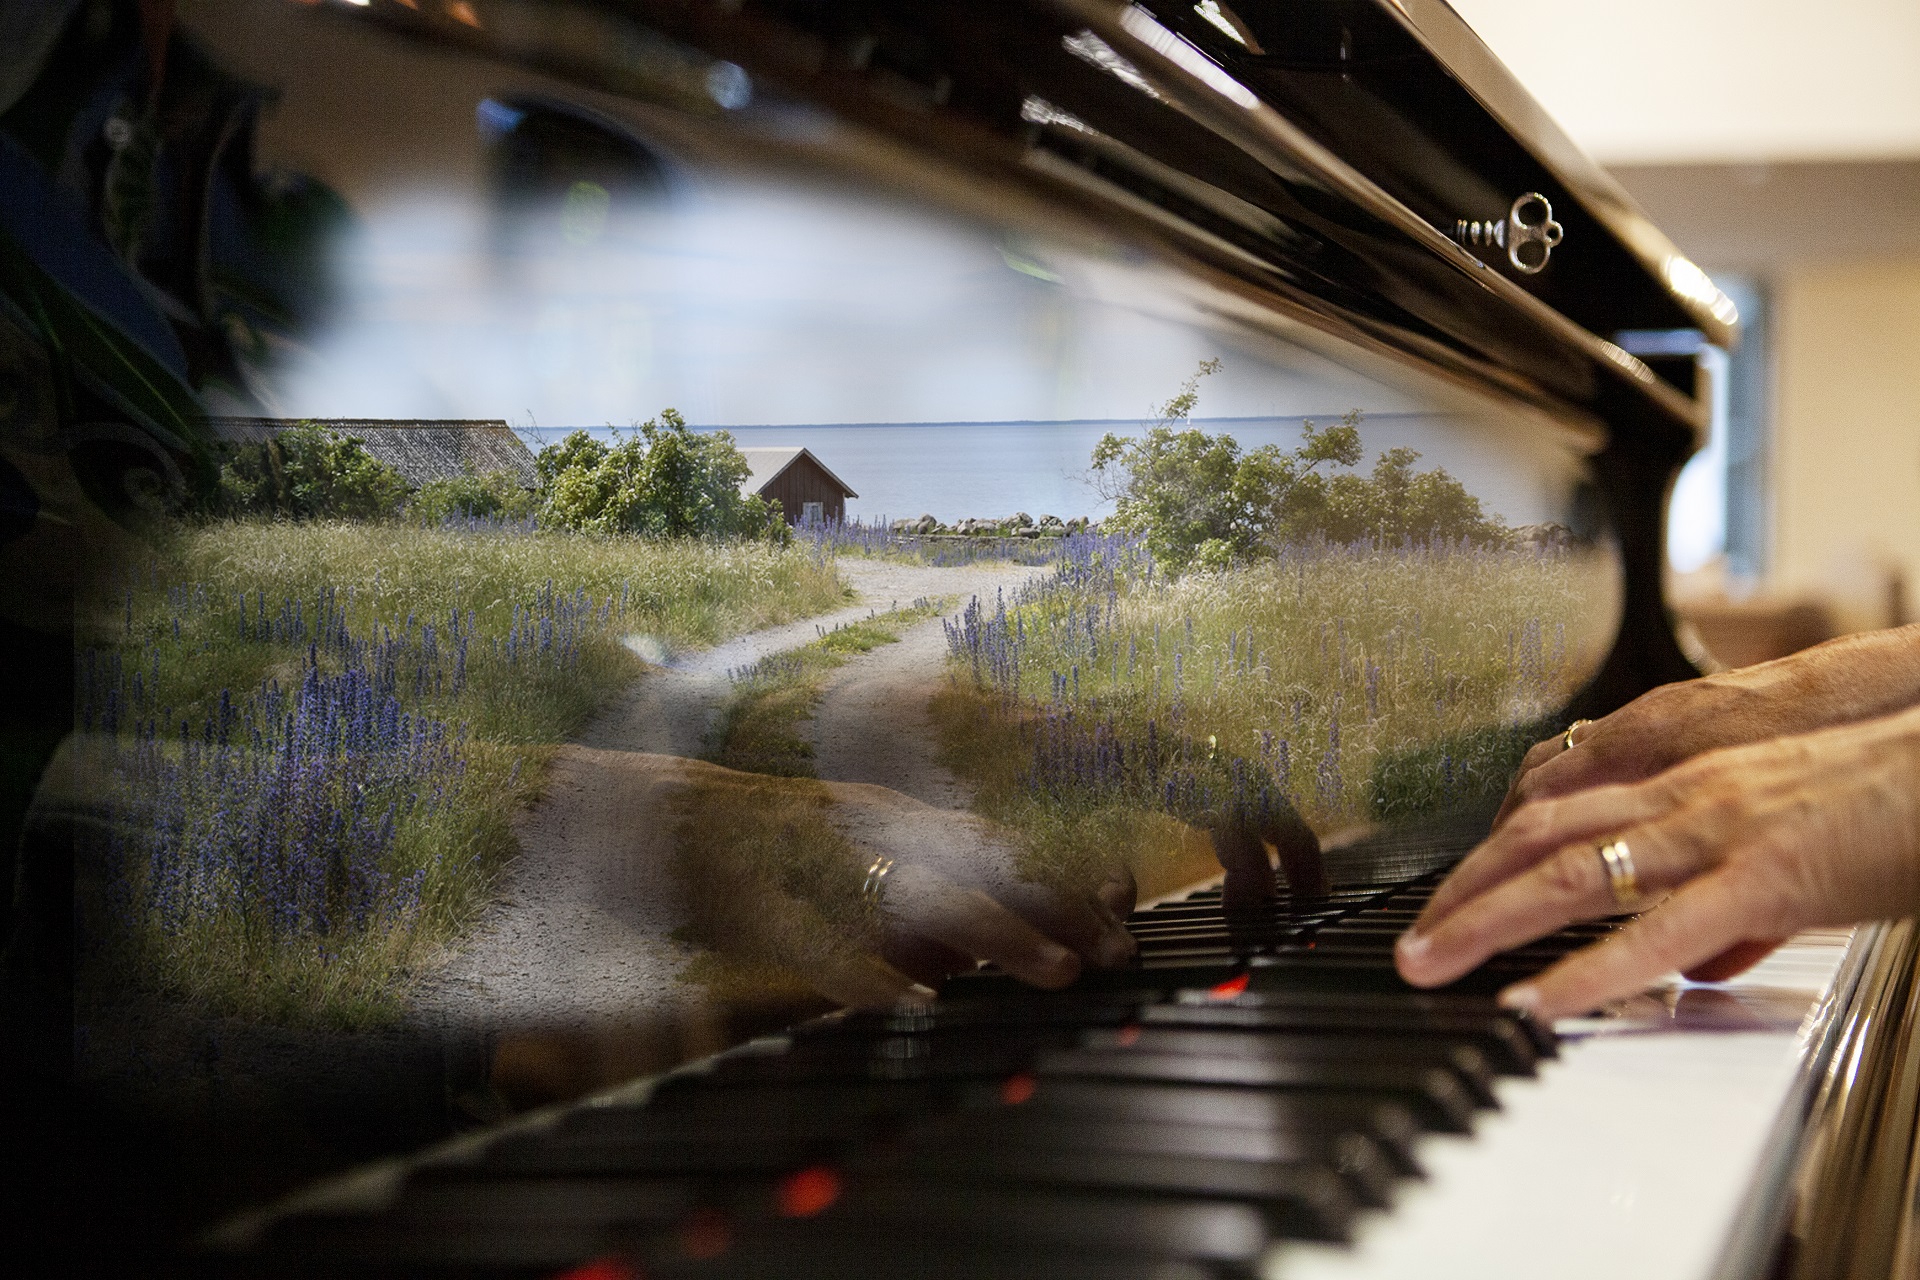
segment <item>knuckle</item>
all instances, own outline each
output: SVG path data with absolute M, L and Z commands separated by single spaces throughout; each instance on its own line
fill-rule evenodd
M 1616 944 L 1633 956 L 1644 959 L 1647 965 L 1663 971 L 1672 967 L 1690 942 L 1697 941 L 1682 925 L 1677 914 L 1671 911 L 1655 910 L 1632 921 L 1616 935 Z
M 1556 807 L 1550 800 L 1534 800 L 1524 804 L 1514 815 L 1510 827 L 1513 840 L 1523 844 L 1534 844 L 1550 839 L 1553 827 Z
M 1546 888 L 1554 895 L 1561 898 L 1579 898 L 1587 896 L 1594 886 L 1590 856 L 1583 848 L 1569 847 L 1561 850 L 1541 864 L 1539 874 Z

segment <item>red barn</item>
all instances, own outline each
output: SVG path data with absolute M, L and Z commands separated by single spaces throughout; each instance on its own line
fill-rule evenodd
M 845 500 L 859 496 L 804 447 L 748 448 L 739 450 L 752 471 L 742 485 L 742 492 L 778 502 L 788 524 L 826 520 L 845 521 Z

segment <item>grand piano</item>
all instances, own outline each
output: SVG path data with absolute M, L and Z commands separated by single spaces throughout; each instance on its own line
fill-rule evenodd
M 193 1266 L 227 1276 L 912 1277 L 1869 1276 L 1913 1267 L 1915 934 L 1907 922 L 1800 938 L 1728 984 L 1669 983 L 1641 998 L 1546 1028 L 1500 1010 L 1491 993 L 1609 929 L 1597 921 L 1503 956 L 1444 991 L 1417 994 L 1393 976 L 1390 942 L 1489 820 L 1484 803 L 1374 824 L 1328 847 L 1329 888 L 1277 876 L 1270 898 L 1229 911 L 1218 883 L 1164 896 L 1131 916 L 1139 960 L 1049 994 L 989 971 L 953 979 L 929 1004 L 827 1015 L 693 1063 L 353 1173 L 229 1222 L 203 1240 Z M 214 52 L 306 85 L 363 70 L 397 114 L 354 160 L 401 155 L 441 122 L 391 75 L 410 61 L 470 88 L 510 84 L 481 114 L 495 135 L 543 121 L 555 136 L 596 136 L 636 199 L 655 200 L 699 164 L 818 178 L 1002 229 L 1005 262 L 1031 281 L 1081 275 L 1110 304 L 1209 332 L 1280 367 L 1358 371 L 1462 428 L 1426 446 L 1523 460 L 1510 502 L 1587 550 L 1587 659 L 1539 722 L 1602 714 L 1654 685 L 1694 674 L 1662 597 L 1664 505 L 1674 477 L 1710 426 L 1710 349 L 1737 342 L 1734 307 L 1557 128 L 1443 0 L 1002 0 L 603 0 L 551 6 L 520 0 L 351 0 L 223 24 L 219 6 L 185 5 L 182 19 Z M 329 125 L 290 94 L 278 129 L 322 139 Z

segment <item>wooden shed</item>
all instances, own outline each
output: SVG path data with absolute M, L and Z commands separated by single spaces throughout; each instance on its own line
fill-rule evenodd
M 845 500 L 859 496 L 804 447 L 747 448 L 740 451 L 752 471 L 742 485 L 742 492 L 778 502 L 788 524 L 826 520 L 845 521 Z
M 367 453 L 397 470 L 411 490 L 434 480 L 503 470 L 516 477 L 524 489 L 536 488 L 537 480 L 533 454 L 506 422 L 500 420 L 280 419 L 245 417 L 211 417 L 206 422 L 215 437 L 233 444 L 261 443 L 304 421 L 362 441 Z

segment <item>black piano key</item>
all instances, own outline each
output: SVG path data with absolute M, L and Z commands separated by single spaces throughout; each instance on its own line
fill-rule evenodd
M 770 1176 L 835 1154 L 859 1136 L 846 1134 L 840 1140 L 774 1141 L 747 1134 L 694 1141 L 684 1140 L 595 1139 L 589 1136 L 568 1139 L 549 1135 L 512 1134 L 489 1145 L 479 1161 L 485 1168 L 502 1174 L 528 1176 L 555 1176 L 675 1174 L 710 1176 Z
M 650 1259 L 645 1274 L 658 1280 L 849 1280 L 855 1278 L 930 1280 L 1214 1280 L 1218 1273 L 1204 1264 L 1175 1262 L 1159 1256 L 1136 1257 L 1113 1251 L 1037 1247 L 1030 1242 L 1018 1248 L 998 1247 L 992 1239 L 946 1243 L 936 1249 L 919 1239 L 854 1239 L 789 1231 L 774 1237 L 746 1239 L 715 1257 L 695 1260 L 679 1254 Z
M 705 1113 L 648 1106 L 583 1108 L 568 1114 L 540 1134 L 540 1140 L 564 1143 L 626 1142 L 657 1144 L 679 1142 L 693 1143 L 751 1139 L 757 1141 L 802 1143 L 832 1140 L 845 1137 L 849 1124 L 844 1117 L 831 1114 L 809 1114 L 788 1109 L 774 1114 Z
M 892 1178 L 852 1184 L 831 1208 L 805 1224 L 808 1232 L 863 1239 L 907 1236 L 934 1247 L 991 1239 L 1004 1246 L 1033 1245 L 1206 1263 L 1251 1265 L 1275 1238 L 1266 1218 L 1254 1207 L 1239 1202 L 1172 1197 L 1123 1197 L 1042 1187 L 985 1187 L 967 1183 Z
M 1309 1133 L 1234 1127 L 1095 1122 L 1059 1115 L 1015 1125 L 984 1126 L 973 1116 L 962 1125 L 942 1125 L 936 1134 L 917 1134 L 901 1153 L 888 1153 L 883 1168 L 902 1167 L 924 1176 L 962 1177 L 1259 1199 L 1255 1186 L 1294 1187 L 1286 1196 L 1301 1193 L 1289 1180 L 1304 1171 L 1340 1177 L 1354 1200 L 1375 1207 L 1388 1204 L 1392 1183 L 1404 1171 L 1375 1141 L 1351 1129 Z M 1211 1182 L 1200 1177 L 1203 1168 L 1219 1175 Z M 1303 1212 L 1320 1212 L 1311 1196 Z M 1257 1172 L 1233 1172 L 1230 1166 L 1244 1166 Z
M 933 1149 L 923 1149 L 863 1171 L 869 1175 L 926 1187 L 928 1195 L 944 1195 L 950 1183 L 1080 1190 L 1114 1198 L 1117 1205 L 1128 1198 L 1148 1202 L 1166 1196 L 1246 1204 L 1259 1214 L 1271 1236 L 1345 1243 L 1362 1201 L 1359 1190 L 1330 1163 L 1266 1162 L 1174 1154 L 1071 1150 L 1055 1146 L 1022 1149 L 956 1144 Z M 1371 1205 L 1387 1204 L 1393 1172 L 1379 1153 L 1357 1140 L 1348 1156 Z
M 1552 1032 L 1521 1012 L 1505 1009 L 1482 997 L 1414 990 L 1391 993 L 1251 990 L 1225 998 L 1201 988 L 1176 991 L 1169 1001 L 1142 1007 L 1139 1020 L 1179 1025 L 1190 1017 L 1231 1025 L 1244 1016 L 1259 1023 L 1267 1017 L 1280 1018 L 1285 1025 L 1302 1025 L 1315 1019 L 1329 1019 L 1329 1029 L 1352 1025 L 1391 1030 L 1395 1028 L 1486 1029 L 1483 1051 L 1524 1041 L 1535 1061 L 1556 1056 L 1558 1044 Z
M 1470 1133 L 1477 1099 L 1457 1073 L 1444 1067 L 1411 1065 L 1377 1061 L 1300 1062 L 1282 1058 L 1228 1057 L 1170 1053 L 1148 1054 L 1125 1049 L 1080 1049 L 1047 1054 L 1038 1065 L 1041 1076 L 1078 1076 L 1297 1090 L 1362 1091 L 1400 1101 L 1428 1127 L 1445 1132 Z
M 1484 1055 L 1495 1070 L 1508 1075 L 1533 1076 L 1539 1054 L 1530 1038 L 1512 1018 L 1495 1015 L 1419 1015 L 1409 1010 L 1388 1017 L 1366 1009 L 1351 1010 L 1185 1005 L 1162 1005 L 1141 1010 L 1142 1027 L 1176 1027 L 1305 1037 L 1324 1035 L 1371 1038 L 1389 1052 L 1398 1041 L 1439 1039 L 1470 1045 Z
M 1288 1092 L 1233 1087 L 1070 1077 L 1038 1077 L 1019 1105 L 1075 1121 L 1094 1120 L 1174 1129 L 1239 1127 L 1255 1131 L 1320 1135 L 1358 1132 L 1376 1143 L 1403 1172 L 1417 1175 L 1420 1171 L 1412 1149 L 1423 1129 L 1406 1106 L 1377 1094 L 1323 1090 Z
M 916 1114 L 957 1104 L 965 1085 L 950 1081 L 924 1080 L 896 1080 L 853 1082 L 766 1082 L 702 1073 L 674 1078 L 653 1091 L 645 1103 L 650 1110 L 738 1118 L 826 1115 L 838 1121 L 856 1122 Z
M 1322 1064 L 1334 1069 L 1375 1061 L 1422 1067 L 1436 1067 L 1452 1071 L 1482 1107 L 1498 1106 L 1492 1090 L 1494 1072 L 1486 1057 L 1471 1045 L 1457 1040 L 1404 1037 L 1384 1042 L 1377 1037 L 1331 1034 L 1300 1036 L 1249 1031 L 1154 1027 L 1130 1027 L 1116 1031 L 1096 1030 L 1084 1034 L 1081 1046 L 1092 1051 L 1136 1052 L 1150 1057 L 1178 1054 L 1218 1059 L 1232 1057 L 1295 1064 Z

